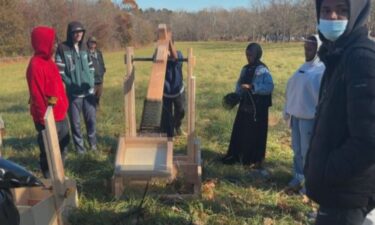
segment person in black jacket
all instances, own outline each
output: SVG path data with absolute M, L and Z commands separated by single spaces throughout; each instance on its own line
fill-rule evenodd
M 315 225 L 360 225 L 369 211 L 374 207 L 375 187 L 375 43 L 369 39 L 366 24 L 370 10 L 370 0 L 316 0 L 316 5 L 319 33 L 323 43 L 319 51 L 319 56 L 326 66 L 322 81 L 314 129 L 311 140 L 304 171 L 306 182 L 307 196 L 320 205 Z
M 95 69 L 95 87 L 96 107 L 100 106 L 99 105 L 100 99 L 103 92 L 103 87 L 104 75 L 106 71 L 106 69 L 102 53 L 98 48 L 97 50 L 97 42 L 96 38 L 92 36 L 88 38 L 87 44 L 89 51 L 89 55 Z

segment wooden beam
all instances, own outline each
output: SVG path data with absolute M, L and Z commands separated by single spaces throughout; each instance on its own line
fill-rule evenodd
M 61 155 L 58 137 L 56 127 L 52 106 L 48 106 L 44 119 L 45 124 L 45 128 L 44 137 L 45 143 L 44 143 L 46 151 L 47 158 L 51 167 L 49 168 L 51 177 L 53 181 L 54 189 L 57 192 L 54 194 L 64 195 L 66 190 L 64 185 L 65 179 L 64 169 L 62 160 Z
M 188 84 L 188 132 L 187 139 L 188 148 L 187 146 L 188 152 L 188 158 L 190 162 L 195 162 L 196 154 L 194 146 L 195 134 L 195 98 L 196 92 L 195 94 L 196 84 L 195 77 L 193 74 L 193 69 L 195 62 L 195 58 L 193 55 L 193 51 L 191 47 L 188 51 L 188 66 L 187 70 L 188 76 L 187 74 Z
M 135 72 L 133 64 L 132 59 L 134 55 L 134 48 L 132 47 L 127 47 L 126 50 L 126 55 L 125 59 L 127 67 L 127 72 L 126 76 L 124 80 L 124 101 L 125 123 L 125 133 L 127 136 L 134 137 L 137 135 L 136 130 L 136 126 L 135 103 L 135 89 L 134 85 L 135 77 Z
M 153 64 L 147 93 L 147 100 L 158 101 L 162 101 L 164 84 L 166 69 L 167 62 L 168 58 L 168 52 L 171 39 L 170 35 L 168 35 L 167 29 L 165 24 L 160 24 L 158 30 L 159 30 L 158 34 L 159 34 L 157 45 L 156 53 L 156 59 Z

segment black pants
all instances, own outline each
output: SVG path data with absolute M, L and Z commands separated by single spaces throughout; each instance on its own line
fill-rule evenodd
M 185 92 L 182 92 L 181 94 L 174 98 L 169 98 L 163 97 L 163 108 L 162 112 L 161 129 L 162 132 L 166 132 L 168 137 L 173 137 L 174 135 L 174 129 L 178 129 L 181 127 L 182 121 L 185 115 Z
M 315 225 L 362 225 L 364 221 L 367 214 L 370 210 L 367 207 L 350 209 L 334 208 L 329 208 L 321 206 L 320 206 L 316 220 Z
M 96 90 L 94 90 L 96 102 L 96 107 L 98 107 L 100 102 L 100 99 L 102 95 L 103 91 L 103 83 L 96 83 L 94 89 Z
M 63 120 L 58 122 L 56 122 L 56 126 L 59 142 L 60 149 L 62 158 L 64 161 L 64 157 L 67 151 L 67 147 L 69 143 L 70 138 L 69 133 L 69 125 L 67 117 Z M 37 137 L 37 141 L 39 146 L 40 152 L 40 167 L 43 172 L 49 171 L 48 170 L 48 164 L 43 139 L 42 132 L 45 128 L 45 126 L 39 123 L 34 123 L 37 131 L 38 132 Z

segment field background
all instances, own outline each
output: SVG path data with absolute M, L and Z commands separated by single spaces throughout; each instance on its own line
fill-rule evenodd
M 233 90 L 241 68 L 247 62 L 244 53 L 247 43 L 241 42 L 179 42 L 175 44 L 186 57 L 189 46 L 193 48 L 197 61 L 194 71 L 197 81 L 197 131 L 201 141 L 203 165 L 203 181 L 215 182 L 214 199 L 205 198 L 182 201 L 166 201 L 158 197 L 152 187 L 146 197 L 143 211 L 137 224 L 167 225 L 194 224 L 198 225 L 209 224 L 241 225 L 246 224 L 252 225 L 261 224 L 267 225 L 278 224 L 308 224 L 306 215 L 312 210 L 312 206 L 302 203 L 301 196 L 286 196 L 282 191 L 291 177 L 291 166 L 292 152 L 290 148 L 290 131 L 281 119 L 286 81 L 304 60 L 302 43 L 280 44 L 263 44 L 263 60 L 271 70 L 275 85 L 273 96 L 273 106 L 270 110 L 269 134 L 265 166 L 271 175 L 269 180 L 253 176 L 248 169 L 239 165 L 231 166 L 224 166 L 218 160 L 227 150 L 234 118 L 237 110 L 225 111 L 221 105 L 222 96 Z M 99 153 L 78 156 L 71 144 L 66 165 L 66 174 L 78 182 L 80 206 L 69 219 L 72 225 L 136 224 L 136 216 L 129 216 L 128 212 L 137 207 L 142 198 L 143 190 L 127 192 L 120 200 L 113 199 L 106 181 L 113 175 L 113 165 L 118 135 L 124 131 L 122 83 L 126 69 L 123 62 L 124 52 L 104 52 L 107 70 L 101 107 L 97 116 L 97 124 L 99 147 Z M 25 76 L 28 61 L 21 61 L 0 64 L 0 113 L 5 121 L 7 134 L 4 141 L 3 156 L 24 166 L 39 176 L 38 156 L 39 152 L 36 142 L 34 125 L 28 110 L 28 91 Z M 136 89 L 138 122 L 151 68 L 151 63 L 136 62 Z M 154 45 L 134 50 L 136 56 L 152 56 Z M 181 138 L 176 138 L 177 151 L 183 151 L 186 141 Z M 185 76 L 187 66 L 184 65 Z

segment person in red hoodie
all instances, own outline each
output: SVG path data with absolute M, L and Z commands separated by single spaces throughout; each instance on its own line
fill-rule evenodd
M 68 146 L 70 137 L 69 134 L 69 126 L 67 118 L 68 102 L 62 80 L 57 67 L 52 58 L 55 51 L 55 32 L 53 28 L 40 26 L 33 29 L 31 37 L 32 46 L 34 50 L 34 54 L 29 63 L 26 74 L 30 97 L 30 110 L 37 132 L 37 140 L 40 150 L 40 167 L 44 177 L 48 179 L 49 175 L 48 165 L 43 141 L 42 132 L 45 128 L 43 118 L 48 106 L 52 105 L 59 141 L 60 148 L 63 160 Z

